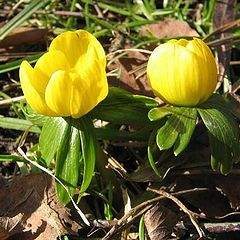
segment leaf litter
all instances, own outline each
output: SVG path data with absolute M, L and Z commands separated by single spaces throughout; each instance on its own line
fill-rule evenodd
M 13 235 L 17 239 L 25 239 L 32 240 L 30 239 L 42 240 L 47 239 L 51 240 L 68 233 L 75 235 L 81 225 L 70 219 L 70 210 L 68 207 L 64 207 L 59 201 L 56 195 L 54 181 L 47 174 L 32 174 L 25 176 L 16 176 L 8 186 L 1 186 L 0 191 L 0 207 L 1 211 L 0 224 L 0 233 L 1 239 L 6 239 Z
M 9 185 L 0 184 L 0 209 L 1 213 L 0 222 L 0 239 L 6 239 L 10 237 L 14 237 L 18 239 L 55 239 L 59 236 L 66 234 L 70 234 L 75 235 L 81 228 L 78 223 L 70 219 L 70 209 L 61 205 L 55 195 L 53 180 L 44 174 L 36 174 L 27 176 L 16 176 Z M 177 196 L 184 202 L 187 207 L 196 213 L 201 221 L 209 220 L 213 220 L 218 223 L 217 228 L 223 227 L 219 224 L 223 221 L 240 221 L 239 209 L 240 205 L 239 174 L 237 170 L 226 177 L 214 175 L 205 168 L 199 169 L 198 167 L 203 159 L 206 160 L 208 154 L 204 154 L 199 157 L 195 167 L 189 170 L 183 168 L 175 169 L 181 164 L 174 162 L 173 167 L 165 166 L 163 171 L 167 173 L 165 186 L 168 192 L 173 195 L 179 191 L 187 191 Z M 117 73 L 109 77 L 109 80 L 112 85 L 117 86 L 138 94 L 153 96 L 150 86 L 148 85 L 145 72 L 148 55 L 139 51 L 127 51 L 122 55 L 115 53 L 115 60 L 107 67 L 110 72 Z M 158 200 L 158 204 L 154 205 L 149 204 L 150 208 L 145 212 L 145 223 L 150 239 L 169 239 L 180 220 L 185 222 L 188 228 L 190 223 L 181 215 L 177 215 L 173 206 L 166 206 L 165 203 Z M 140 34 L 147 36 L 151 35 L 159 39 L 183 36 L 199 36 L 197 32 L 189 26 L 186 22 L 173 19 L 166 19 L 157 23 L 145 25 L 140 30 Z M 127 181 L 131 182 L 144 180 L 158 183 L 158 179 L 149 168 L 140 164 L 140 169 L 132 174 L 123 174 L 125 170 L 119 167 L 117 172 L 121 173 L 119 177 L 123 177 Z M 215 20 L 220 22 L 214 26 L 219 27 L 225 23 L 230 17 L 225 18 L 226 10 L 222 7 L 215 9 Z M 224 71 L 229 62 L 229 52 L 219 51 L 219 61 L 224 63 L 222 72 Z M 132 43 L 122 41 L 118 46 L 112 49 L 118 50 L 131 49 L 135 47 Z M 36 43 L 41 42 L 46 33 L 37 31 L 36 35 Z M 23 40 L 28 39 L 24 44 L 31 44 L 31 34 L 23 35 Z M 120 223 L 116 220 L 112 222 L 108 221 L 109 226 L 105 228 L 107 229 Z M 18 45 L 17 36 L 13 34 L 13 45 Z M 144 50 L 152 50 L 156 45 L 147 45 Z M 135 216 L 130 214 L 137 207 L 133 205 L 132 209 L 125 216 Z M 2 47 L 6 49 L 7 42 L 2 42 Z M 178 228 L 186 232 L 185 226 Z M 228 10 L 227 16 L 231 16 L 232 12 Z M 187 193 L 188 188 L 193 190 Z M 149 206 L 147 200 L 145 206 Z M 202 192 L 201 188 L 206 188 Z M 150 200 L 154 200 L 154 195 Z M 137 220 L 133 218 L 133 223 Z M 201 148 L 198 153 L 201 154 Z

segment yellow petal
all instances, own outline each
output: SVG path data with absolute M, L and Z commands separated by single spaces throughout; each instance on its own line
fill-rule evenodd
M 99 60 L 104 66 L 105 68 L 106 63 L 106 59 L 104 51 L 101 45 L 95 37 L 91 34 L 84 30 L 77 30 L 79 31 L 71 32 L 69 31 L 61 34 L 54 39 L 51 44 L 49 48 L 49 51 L 57 50 L 62 51 L 65 55 L 72 68 L 78 63 L 78 65 L 80 65 L 84 66 L 84 65 L 88 60 L 89 59 L 88 54 L 88 50 L 92 47 L 96 49 Z
M 46 88 L 45 95 L 45 97 L 46 103 L 51 110 L 55 112 L 60 116 L 69 116 L 71 115 L 70 108 L 70 103 L 73 89 L 72 80 L 68 73 L 68 72 L 60 70 L 53 74 Z
M 49 109 L 45 102 L 44 97 L 45 96 L 39 93 L 38 93 L 32 85 L 34 75 L 33 73 L 33 69 L 30 64 L 26 61 L 23 61 L 20 66 L 20 68 L 19 73 L 21 86 L 25 97 L 28 103 L 33 109 L 41 114 L 49 116 L 56 116 L 56 113 Z
M 202 80 L 201 82 L 202 86 L 199 90 L 202 97 L 201 102 L 205 101 L 212 93 L 215 90 L 217 82 L 217 66 L 213 55 L 211 51 L 207 45 L 200 39 L 194 38 L 194 40 L 188 42 L 187 49 L 193 52 L 198 56 L 198 60 L 200 71 L 201 78 Z
M 106 57 L 105 52 L 101 44 L 96 38 L 95 36 L 88 32 L 84 30 L 78 30 L 76 32 L 79 38 L 80 39 L 82 40 L 83 38 L 83 42 L 88 42 L 88 45 L 89 49 L 92 48 L 94 48 L 98 57 L 98 59 L 99 63 L 100 63 L 106 67 Z
M 189 42 L 189 41 L 185 39 L 181 39 L 177 40 L 178 39 L 173 39 L 171 40 L 170 40 L 166 43 L 175 43 L 185 47 Z
M 45 89 L 53 73 L 54 73 L 59 70 L 67 70 L 67 72 L 70 68 L 69 64 L 64 54 L 60 51 L 52 51 L 44 54 L 37 62 L 34 68 L 34 77 L 32 80 L 32 84 L 37 91 L 43 94 L 45 93 Z
M 96 60 L 92 59 L 92 61 L 88 68 L 84 68 L 84 71 L 81 72 L 81 74 L 77 75 L 73 78 L 73 94 L 74 98 L 72 98 L 71 109 L 71 115 L 75 118 L 77 118 L 84 115 L 94 108 L 94 107 L 106 97 L 108 93 L 108 86 L 106 74 L 105 70 L 101 66 Z
M 86 114 L 90 111 L 101 101 L 106 97 L 108 90 L 108 86 L 106 81 L 105 84 L 98 84 L 98 82 L 93 80 L 99 80 L 96 76 L 96 72 L 94 72 L 94 75 L 89 75 L 85 78 L 81 78 L 77 73 L 72 72 L 58 71 L 52 75 L 52 77 L 46 89 L 46 94 L 45 96 L 47 105 L 60 116 L 71 116 L 74 118 L 78 118 Z
M 195 105 L 199 103 L 201 96 L 199 96 L 199 89 L 202 80 L 200 72 L 199 63 L 195 55 L 180 44 L 168 43 L 161 45 L 153 51 L 148 63 L 147 72 L 151 85 L 156 95 L 160 97 L 164 100 L 174 105 L 187 106 Z

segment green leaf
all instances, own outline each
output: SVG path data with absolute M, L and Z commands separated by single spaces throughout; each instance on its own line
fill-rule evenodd
M 109 93 L 106 99 L 99 104 L 92 112 L 91 110 L 91 116 L 97 119 L 99 119 L 113 123 L 122 124 L 137 124 L 135 123 L 143 124 L 150 123 L 147 115 L 149 110 L 153 107 L 155 107 L 159 104 L 155 100 L 149 97 L 142 96 L 133 94 L 121 89 L 112 87 L 109 89 Z
M 82 193 L 84 193 L 90 184 L 93 176 L 94 172 L 96 157 L 96 137 L 94 133 L 94 129 L 92 123 L 92 122 L 87 116 L 81 117 L 83 118 L 78 119 L 78 123 L 81 142 L 82 158 L 83 156 L 84 167 L 83 178 L 80 190 L 80 194 L 79 197 L 81 197 Z
M 179 154 L 186 148 L 190 141 L 192 135 L 195 128 L 197 116 L 197 112 L 195 108 L 177 107 L 171 107 L 169 112 L 173 113 L 172 114 L 167 120 L 164 126 L 159 129 L 157 133 L 156 141 L 158 146 L 160 150 L 165 150 L 171 148 L 174 144 L 174 151 L 175 155 Z M 163 111 L 163 112 L 168 113 L 167 109 Z M 162 115 L 161 114 L 160 115 L 158 110 L 158 116 Z
M 64 133 L 68 127 L 68 123 L 65 119 L 60 117 L 55 117 L 57 118 L 48 118 L 42 129 L 42 131 L 40 135 L 39 144 L 39 148 L 43 158 L 48 166 L 49 166 L 55 155 L 59 147 L 63 137 L 64 137 Z
M 140 129 L 133 132 L 131 132 L 123 130 L 113 128 L 113 126 L 112 125 L 108 125 L 104 127 L 94 129 L 96 135 L 98 139 L 105 140 L 124 141 L 134 140 L 143 141 L 147 141 L 150 133 L 156 126 L 159 126 L 159 122 L 149 122 L 149 124 L 147 124 Z
M 50 117 L 43 115 L 42 115 L 35 111 L 28 105 L 25 106 L 27 107 L 23 107 L 21 108 L 27 120 L 31 121 L 34 125 L 41 126 L 41 128 Z
M 139 240 L 145 240 L 145 234 L 144 219 L 144 215 L 142 215 L 142 216 L 139 223 Z
M 180 120 L 176 115 L 171 115 L 163 127 L 160 128 L 157 133 L 156 140 L 158 146 L 160 150 L 165 150 L 171 148 L 174 144 L 177 139 L 178 135 L 178 134 L 184 126 Z
M 173 108 L 169 107 L 156 107 L 158 108 L 154 108 L 149 111 L 148 116 L 151 121 L 155 121 L 163 118 L 166 116 L 170 115 L 174 113 L 174 106 Z
M 28 130 L 29 132 L 40 133 L 41 131 L 42 130 L 38 127 L 33 125 L 33 123 L 27 120 L 15 118 L 7 117 L 0 117 L 0 127 L 3 128 L 12 129 L 17 130 L 24 131 Z
M 149 163 L 156 175 L 160 177 L 161 179 L 162 177 L 162 175 L 158 170 L 155 163 L 155 158 L 154 154 L 156 150 L 156 144 L 154 142 L 156 135 L 156 130 L 152 132 L 149 139 L 147 153 L 148 151 L 148 157 Z
M 239 161 L 239 155 L 240 151 L 239 146 L 239 128 L 233 116 L 230 115 L 229 112 L 223 110 L 222 112 L 218 109 L 211 108 L 207 109 L 199 108 L 198 111 L 204 123 L 208 130 L 209 134 L 209 138 L 211 149 L 211 164 L 213 169 L 216 170 L 220 169 L 221 173 L 226 175 L 231 171 L 232 165 L 234 161 Z
M 49 2 L 49 0 L 32 0 L 28 6 L 23 10 L 21 11 L 6 24 L 0 29 L 0 40 L 4 39 L 11 31 L 22 24 L 33 14 L 39 9 Z
M 194 108 L 186 108 L 185 111 L 185 115 L 189 116 L 187 117 L 181 117 L 182 122 L 185 127 L 185 130 L 180 132 L 179 133 L 178 137 L 174 145 L 174 152 L 175 156 L 176 156 L 182 152 L 188 145 L 190 141 L 196 125 L 197 114 L 197 110 Z
M 80 139 L 79 130 L 72 123 L 74 119 L 66 118 L 67 124 L 62 135 L 60 145 L 56 155 L 56 161 L 55 174 L 65 185 L 68 189 L 71 196 L 75 193 L 78 181 L 79 175 L 79 168 L 81 156 L 80 145 Z M 57 182 L 56 187 L 57 193 L 59 198 L 63 204 L 67 204 L 70 200 L 69 196 L 65 189 Z
M 0 155 L 0 163 L 2 161 L 6 162 L 13 161 L 17 161 L 21 162 L 25 160 L 22 158 L 22 157 L 14 155 Z

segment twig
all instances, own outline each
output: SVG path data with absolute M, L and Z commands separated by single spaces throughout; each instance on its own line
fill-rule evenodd
M 133 52 L 138 52 L 145 53 L 150 55 L 150 54 L 153 52 L 145 49 L 137 49 L 131 48 L 129 49 L 120 49 L 110 53 L 106 56 L 110 57 L 111 57 L 111 56 L 116 54 L 117 53 Z
M 159 190 L 151 188 L 147 188 L 148 191 L 151 191 L 160 195 L 162 195 L 166 198 L 167 198 L 171 200 L 179 206 L 189 217 L 192 223 L 196 229 L 198 233 L 200 238 L 204 237 L 205 235 L 203 231 L 198 224 L 197 219 L 195 217 L 195 213 L 194 213 L 188 209 L 187 208 L 183 203 L 171 194 L 168 193 L 162 190 Z
M 1 100 L 0 102 L 0 106 L 6 106 L 10 105 L 14 102 L 17 102 L 21 100 L 25 100 L 25 97 L 23 96 L 19 96 L 17 97 L 12 98 Z
M 111 239 L 111 237 L 122 229 L 124 228 L 123 224 L 127 224 L 133 221 L 133 220 L 137 218 L 134 218 L 141 215 L 139 211 L 143 210 L 141 209 L 146 209 L 142 211 L 144 212 L 147 211 L 153 204 L 160 201 L 161 200 L 166 198 L 166 196 L 159 196 L 144 202 L 133 208 L 121 218 L 116 222 L 116 223 L 103 238 L 103 240 Z M 195 189 L 190 189 L 172 193 L 172 195 L 177 196 L 194 192 L 199 191 L 209 191 L 209 189 L 207 188 L 193 188 Z M 127 221 L 130 217 L 134 215 L 137 211 L 138 213 L 132 219 L 132 220 Z
M 223 223 L 204 223 L 204 226 L 208 232 L 213 233 L 220 233 L 234 231 L 240 231 L 240 222 L 225 222 Z
M 240 25 L 240 19 L 233 21 L 229 23 L 225 24 L 220 27 L 216 29 L 205 37 L 204 40 L 204 41 L 208 41 L 210 37 L 212 37 L 214 35 L 222 33 L 227 31 L 231 29 Z
M 231 37 L 227 37 L 215 40 L 212 41 L 207 43 L 209 46 L 214 47 L 228 43 L 231 43 L 240 41 L 240 36 L 229 36 Z

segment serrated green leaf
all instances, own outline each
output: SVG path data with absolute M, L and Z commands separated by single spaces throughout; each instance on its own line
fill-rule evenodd
M 80 133 L 81 147 L 82 154 L 84 165 L 83 178 L 80 190 L 79 201 L 81 196 L 86 190 L 90 184 L 93 176 L 94 172 L 96 157 L 96 136 L 95 136 L 93 127 L 92 122 L 87 116 L 81 117 L 83 118 L 78 119 L 79 133 Z
M 12 129 L 17 130 L 24 131 L 28 130 L 29 132 L 40 133 L 41 131 L 42 130 L 38 127 L 33 125 L 33 123 L 27 120 L 23 119 L 14 118 L 8 117 L 0 117 L 0 127 L 3 128 Z
M 153 107 L 155 107 L 159 104 L 152 98 L 139 95 L 135 95 L 124 90 L 117 88 L 112 87 L 109 89 L 109 93 L 106 99 L 96 106 L 92 112 L 90 113 L 92 117 L 113 123 L 122 124 L 145 124 L 150 122 L 147 115 L 149 110 Z
M 61 142 L 56 156 L 56 160 L 55 175 L 63 182 L 70 192 L 71 196 L 75 193 L 78 181 L 79 175 L 79 168 L 81 156 L 80 141 L 80 136 L 78 128 L 75 127 L 73 123 L 74 120 L 69 118 L 67 121 L 68 123 L 62 136 Z M 58 182 L 56 188 L 58 196 L 63 204 L 67 204 L 70 200 L 69 194 L 66 191 Z
M 220 169 L 222 174 L 228 174 L 231 170 L 233 162 L 239 160 L 239 128 L 236 122 L 232 116 L 227 112 L 222 112 L 218 109 L 211 108 L 207 109 L 197 109 L 204 123 L 208 130 L 211 149 L 211 164 L 213 169 L 216 170 Z
M 64 138 L 64 133 L 68 127 L 68 123 L 65 119 L 60 117 L 55 117 L 57 118 L 48 118 L 42 129 L 39 140 L 39 148 L 43 158 L 48 166 L 49 166 L 55 155 L 60 145 L 61 141 L 63 141 L 62 138 Z
M 188 145 L 190 141 L 196 125 L 197 114 L 197 110 L 194 108 L 185 108 L 184 115 L 184 116 L 181 116 L 180 119 L 185 127 L 186 128 L 182 128 L 183 131 L 179 132 L 178 138 L 177 139 L 174 145 L 174 152 L 175 156 L 176 156 L 182 152 Z M 185 114 L 186 115 L 188 116 L 186 118 Z

